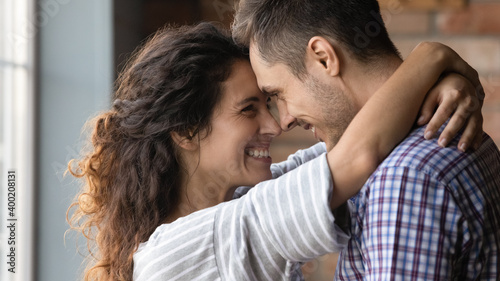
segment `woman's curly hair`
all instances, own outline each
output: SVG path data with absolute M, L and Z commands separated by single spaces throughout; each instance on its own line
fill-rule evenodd
M 171 137 L 171 132 L 176 132 L 188 138 L 196 136 L 202 131 L 209 131 L 211 116 L 221 97 L 223 82 L 228 79 L 235 60 L 248 60 L 248 51 L 236 46 L 227 32 L 209 23 L 203 23 L 196 26 L 176 28 L 166 28 L 158 32 L 137 51 L 117 80 L 113 106 L 109 111 L 103 113 L 88 122 L 93 129 L 90 139 L 89 150 L 79 159 L 74 159 L 68 166 L 69 173 L 83 180 L 83 187 L 68 211 L 68 221 L 71 227 L 81 232 L 87 239 L 90 260 L 84 275 L 84 280 L 132 280 L 133 264 L 133 255 L 140 243 L 145 242 L 158 226 L 178 207 L 180 194 L 180 174 L 183 168 L 177 156 L 176 146 Z

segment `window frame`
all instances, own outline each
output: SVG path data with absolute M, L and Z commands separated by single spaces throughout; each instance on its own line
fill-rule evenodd
M 9 266 L 5 262 L 0 265 L 0 280 L 13 281 L 34 281 L 35 268 L 34 264 L 35 250 L 34 236 L 35 216 L 35 162 L 36 102 L 35 87 L 36 83 L 35 50 L 37 25 L 35 20 L 35 0 L 0 0 L 0 132 L 2 136 L 0 140 L 0 189 L 2 193 L 0 205 L 1 228 L 0 233 L 0 256 L 5 257 L 10 250 L 10 246 L 15 246 L 15 274 L 8 271 Z M 7 175 L 9 171 L 15 171 L 15 221 L 10 221 L 7 206 L 8 195 L 7 182 Z M 11 236 L 6 224 L 15 222 L 15 245 L 9 244 L 7 238 Z

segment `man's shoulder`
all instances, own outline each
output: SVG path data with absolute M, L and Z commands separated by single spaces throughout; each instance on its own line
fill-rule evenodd
M 425 140 L 424 135 L 425 127 L 421 127 L 412 131 L 393 151 L 383 162 L 379 167 L 378 170 L 389 168 L 410 168 L 427 174 L 438 180 L 448 182 L 459 173 L 467 167 L 478 165 L 482 162 L 490 162 L 489 164 L 500 166 L 500 154 L 497 147 L 488 135 L 484 134 L 483 139 L 483 143 L 479 149 L 474 151 L 469 151 L 465 153 L 458 150 L 457 146 L 460 136 L 458 136 L 445 148 L 439 146 L 437 142 L 437 138 L 430 140 Z

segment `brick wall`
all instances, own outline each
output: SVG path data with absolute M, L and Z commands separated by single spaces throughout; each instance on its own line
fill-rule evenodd
M 466 8 L 447 11 L 413 11 L 406 9 L 399 13 L 392 13 L 388 10 L 384 10 L 384 19 L 391 37 L 404 56 L 408 55 L 413 48 L 421 41 L 437 41 L 449 45 L 473 67 L 479 72 L 486 95 L 483 109 L 484 121 L 484 129 L 495 141 L 500 147 L 500 1 L 471 0 Z

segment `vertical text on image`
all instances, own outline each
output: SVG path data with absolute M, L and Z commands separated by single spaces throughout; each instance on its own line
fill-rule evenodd
M 7 209 L 7 225 L 8 233 L 6 241 L 7 241 L 7 259 L 8 271 L 15 274 L 16 266 L 16 225 L 17 221 L 16 214 L 16 171 L 8 171 L 7 178 Z

